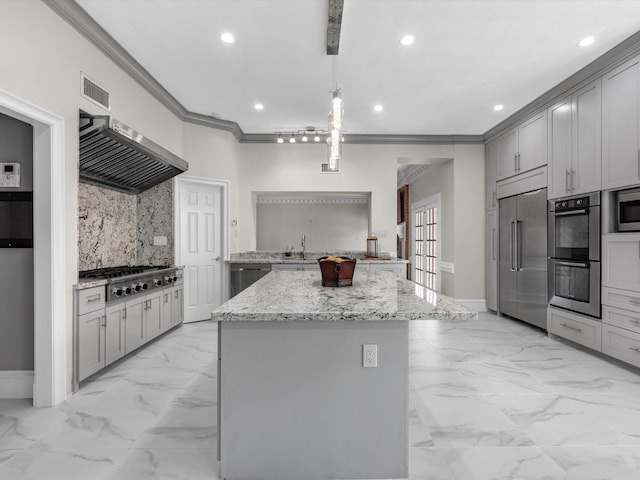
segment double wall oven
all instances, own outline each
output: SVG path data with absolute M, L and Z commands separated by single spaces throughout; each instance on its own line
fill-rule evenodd
M 600 257 L 600 193 L 596 192 L 588 195 L 568 197 L 549 201 L 548 229 L 549 266 L 548 271 L 549 301 L 550 305 L 598 318 L 601 314 L 600 299 L 600 280 L 601 276 Z

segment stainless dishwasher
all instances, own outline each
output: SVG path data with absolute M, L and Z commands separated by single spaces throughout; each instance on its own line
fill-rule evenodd
M 271 263 L 232 263 L 230 269 L 230 295 L 233 297 L 266 275 L 271 271 Z

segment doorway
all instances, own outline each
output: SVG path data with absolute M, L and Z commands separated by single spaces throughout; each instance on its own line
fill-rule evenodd
M 184 266 L 184 295 L 185 323 L 208 320 L 212 311 L 223 303 L 227 287 L 225 262 L 228 258 L 228 182 L 224 181 L 182 176 L 176 179 L 176 264 Z
M 413 281 L 432 290 L 439 292 L 441 283 L 439 274 L 441 226 L 440 215 L 440 195 L 439 193 L 412 204 L 411 212 L 411 226 L 413 234 L 412 251 L 413 262 L 412 275 Z
M 70 282 L 66 278 L 67 266 L 65 220 L 65 160 L 64 119 L 38 107 L 27 101 L 0 90 L 0 112 L 32 125 L 34 129 L 34 169 L 33 173 L 34 191 L 38 192 L 34 197 L 34 366 L 33 377 L 25 376 L 33 387 L 33 405 L 37 407 L 53 406 L 65 400 L 70 389 L 69 375 L 66 358 L 67 350 L 67 326 L 70 316 L 67 304 L 71 296 Z M 2 379 L 14 382 L 25 382 L 24 376 Z

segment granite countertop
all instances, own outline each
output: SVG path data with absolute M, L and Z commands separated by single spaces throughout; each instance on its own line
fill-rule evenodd
M 223 321 L 398 321 L 435 319 L 446 320 L 477 318 L 477 313 L 455 303 L 452 299 L 407 280 L 399 278 L 391 272 L 368 272 L 356 270 L 352 287 L 322 287 L 319 272 L 292 271 L 273 271 L 212 312 L 212 319 Z
M 407 264 L 409 260 L 394 258 L 363 258 L 365 252 L 337 252 L 311 251 L 306 253 L 303 259 L 298 251 L 292 257 L 287 257 L 284 251 L 254 251 L 241 253 L 231 255 L 231 259 L 226 262 L 231 263 L 269 263 L 273 264 L 288 263 L 299 263 L 310 264 L 317 263 L 317 259 L 323 256 L 345 256 L 351 258 L 356 258 L 357 262 L 376 263 L 394 263 Z

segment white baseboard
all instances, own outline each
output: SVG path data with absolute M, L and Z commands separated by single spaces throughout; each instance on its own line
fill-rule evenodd
M 34 371 L 0 371 L 0 398 L 10 399 L 33 398 L 34 380 Z
M 487 312 L 486 299 L 454 299 L 455 302 L 467 308 L 472 311 L 477 312 Z

